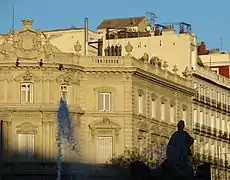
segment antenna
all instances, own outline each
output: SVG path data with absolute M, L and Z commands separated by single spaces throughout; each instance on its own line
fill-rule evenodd
M 223 45 L 223 41 L 221 37 L 220 39 L 220 49 L 222 52 Z
M 146 13 L 149 17 L 149 22 L 152 29 L 154 30 L 155 26 L 155 22 L 158 17 L 157 17 L 155 13 L 151 12 L 146 12 Z
M 14 9 L 14 5 L 13 3 L 13 7 L 12 18 L 12 27 L 11 32 L 14 33 L 14 32 L 15 26 L 14 28 L 15 24 L 14 25 L 15 18 Z

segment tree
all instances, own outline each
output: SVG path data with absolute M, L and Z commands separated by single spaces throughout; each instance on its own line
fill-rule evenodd
M 165 155 L 166 148 L 166 144 L 162 142 L 160 142 L 160 143 L 153 146 L 154 145 L 148 145 L 141 153 L 137 148 L 132 151 L 133 150 L 126 150 L 124 154 L 119 155 L 112 158 L 110 162 L 114 165 L 117 165 L 121 167 L 129 167 L 131 163 L 138 162 L 136 161 L 141 162 L 152 168 L 158 167 L 166 158 L 166 153 Z

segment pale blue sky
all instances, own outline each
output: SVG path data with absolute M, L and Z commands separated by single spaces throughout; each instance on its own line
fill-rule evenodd
M 61 28 L 68 28 L 72 26 L 82 27 L 85 16 L 89 18 L 89 28 L 95 30 L 99 24 L 103 19 L 121 17 L 145 16 L 147 11 L 156 13 L 158 17 L 157 23 L 180 22 L 182 21 L 191 23 L 193 31 L 198 37 L 199 41 L 205 41 L 210 48 L 221 48 L 221 37 L 223 50 L 230 50 L 230 38 L 229 34 L 230 30 L 230 13 L 229 9 L 230 5 L 230 1 L 226 0 L 220 0 L 216 1 L 212 0 L 191 0 L 193 1 L 185 0 L 117 0 L 113 1 L 107 0 L 82 0 L 84 1 L 76 0 L 0 0 L 0 33 L 4 33 L 9 32 L 9 30 L 12 26 L 12 5 L 15 4 L 15 26 L 17 29 L 21 27 L 21 20 L 30 18 L 34 20 L 34 28 L 38 28 L 46 30 Z

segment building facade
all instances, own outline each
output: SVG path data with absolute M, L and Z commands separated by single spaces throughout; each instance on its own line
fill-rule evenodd
M 187 76 L 187 72 L 192 74 L 192 79 L 197 95 L 193 102 L 193 125 L 194 135 L 196 139 L 194 149 L 196 153 L 200 154 L 200 160 L 204 161 L 208 160 L 213 163 L 212 175 L 213 179 L 217 179 L 221 176 L 228 176 L 229 172 L 229 138 L 230 140 L 229 131 L 230 126 L 229 121 L 229 95 L 229 70 L 229 53 L 225 53 L 214 50 L 207 50 L 204 43 L 198 45 L 196 36 L 187 30 L 183 28 L 184 23 L 180 23 L 180 29 L 178 33 L 173 25 L 165 26 L 155 25 L 153 30 L 149 29 L 147 23 L 145 30 L 139 30 L 137 25 L 135 29 L 130 29 L 131 25 L 126 22 L 131 22 L 128 17 L 125 24 L 123 19 L 121 22 L 122 28 L 110 27 L 114 20 L 106 21 L 108 26 L 98 27 L 98 31 L 103 41 L 104 55 L 109 52 L 111 52 L 112 46 L 122 46 L 122 55 L 126 55 L 125 44 L 129 41 L 133 46 L 133 51 L 132 55 L 136 58 L 142 59 L 143 52 L 144 53 L 151 58 L 156 56 L 163 60 L 167 59 L 169 66 L 177 65 L 180 74 Z M 119 20 L 118 18 L 115 24 L 115 26 Z
M 230 146 L 229 148 L 230 140 L 230 92 L 230 80 L 212 71 L 211 69 L 203 67 L 197 65 L 196 69 L 193 73 L 193 79 L 194 87 L 198 92 L 196 97 L 193 103 L 193 117 L 195 140 L 194 148 L 200 158 L 201 162 L 210 162 L 212 165 L 212 179 L 229 179 L 230 175 Z
M 20 161 L 28 172 L 32 167 L 29 163 L 51 162 L 55 165 L 57 154 L 56 140 L 57 128 L 57 112 L 60 99 L 62 98 L 67 102 L 71 116 L 75 126 L 75 137 L 77 144 L 77 151 L 69 151 L 67 147 L 63 145 L 64 159 L 65 163 L 100 164 L 106 163 L 116 154 L 122 154 L 127 149 L 138 149 L 142 151 L 147 145 L 166 141 L 176 128 L 177 121 L 181 118 L 185 120 L 188 132 L 192 132 L 192 98 L 195 94 L 190 74 L 185 78 L 178 75 L 178 69 L 176 65 L 171 72 L 166 61 L 162 62 L 159 58 L 149 58 L 144 52 L 141 59 L 133 58 L 132 53 L 133 45 L 128 42 L 126 46 L 127 56 L 83 56 L 82 51 L 83 46 L 78 40 L 74 46 L 75 53 L 63 52 L 57 46 L 53 45 L 44 32 L 33 30 L 31 20 L 24 20 L 22 30 L 3 36 L 2 44 L 0 44 L 0 86 L 2 90 L 0 94 L 0 118 L 3 123 L 2 129 L 3 135 L 3 162 L 10 167 L 22 167 L 17 165 Z M 47 173 L 55 173 L 55 170 L 51 168 Z

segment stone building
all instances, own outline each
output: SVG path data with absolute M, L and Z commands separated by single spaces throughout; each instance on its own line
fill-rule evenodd
M 198 45 L 196 36 L 189 31 L 189 29 L 183 29 L 184 25 L 190 26 L 185 23 L 180 23 L 180 29 L 178 32 L 175 25 L 165 26 L 155 25 L 154 29 L 149 29 L 149 23 L 143 25 L 147 28 L 140 30 L 136 27 L 135 29 L 130 29 L 131 25 L 127 23 L 131 20 L 126 17 L 126 23 L 120 22 L 124 26 L 115 30 L 114 26 L 111 30 L 111 25 L 115 21 L 118 25 L 119 17 L 116 21 L 111 19 L 109 24 L 107 19 L 107 26 L 99 26 L 97 31 L 103 40 L 103 47 L 107 48 L 118 44 L 122 46 L 122 55 L 126 55 L 125 46 L 128 40 L 133 46 L 133 51 L 132 55 L 136 58 L 141 58 L 144 52 L 150 59 L 155 56 L 163 60 L 167 60 L 169 67 L 177 66 L 179 70 L 178 73 L 187 76 L 187 73 L 192 74 L 192 79 L 197 95 L 193 102 L 193 128 L 196 140 L 194 149 L 196 153 L 209 158 L 201 158 L 202 161 L 208 161 L 214 163 L 213 170 L 213 179 L 214 179 L 225 171 L 224 174 L 228 174 L 230 157 L 229 144 L 230 136 L 229 132 L 230 124 L 229 114 L 230 96 L 230 91 L 229 87 L 230 83 L 229 79 L 229 53 L 216 50 L 207 50 L 204 43 Z M 225 162 L 217 165 L 216 161 Z M 219 165 L 221 165 L 221 171 L 215 169 L 219 169 Z M 218 129 L 218 133 L 216 134 L 217 129 Z
M 196 97 L 193 103 L 193 117 L 195 140 L 195 151 L 203 162 L 210 162 L 212 165 L 212 179 L 220 179 L 224 178 L 229 179 L 230 175 L 230 134 L 230 83 L 230 79 L 224 77 L 214 72 L 210 68 L 201 67 L 197 65 L 196 70 L 197 71 L 193 71 L 193 78 L 194 87 L 198 92 Z
M 34 166 L 46 169 L 48 174 L 56 173 L 55 163 L 57 156 L 56 138 L 57 128 L 57 109 L 61 97 L 67 102 L 72 119 L 75 125 L 77 146 L 77 151 L 68 151 L 67 147 L 63 146 L 65 163 L 102 164 L 107 163 L 114 154 L 122 154 L 127 149 L 133 149 L 137 148 L 141 151 L 149 144 L 159 143 L 166 140 L 176 128 L 176 124 L 179 119 L 185 119 L 188 131 L 192 132 L 192 98 L 195 94 L 190 74 L 185 78 L 178 75 L 178 68 L 174 65 L 173 72 L 169 71 L 167 62 L 155 57 L 150 59 L 146 53 L 139 59 L 132 57 L 133 44 L 127 43 L 126 48 L 127 56 L 83 56 L 82 51 L 82 46 L 80 42 L 76 42 L 73 53 L 61 51 L 58 46 L 52 44 L 45 32 L 33 30 L 31 20 L 24 20 L 22 30 L 2 36 L 2 42 L 0 46 L 0 118 L 3 122 L 2 131 L 2 161 L 10 170 L 19 168 L 19 171 L 29 172 Z M 44 166 L 44 162 L 53 166 Z

